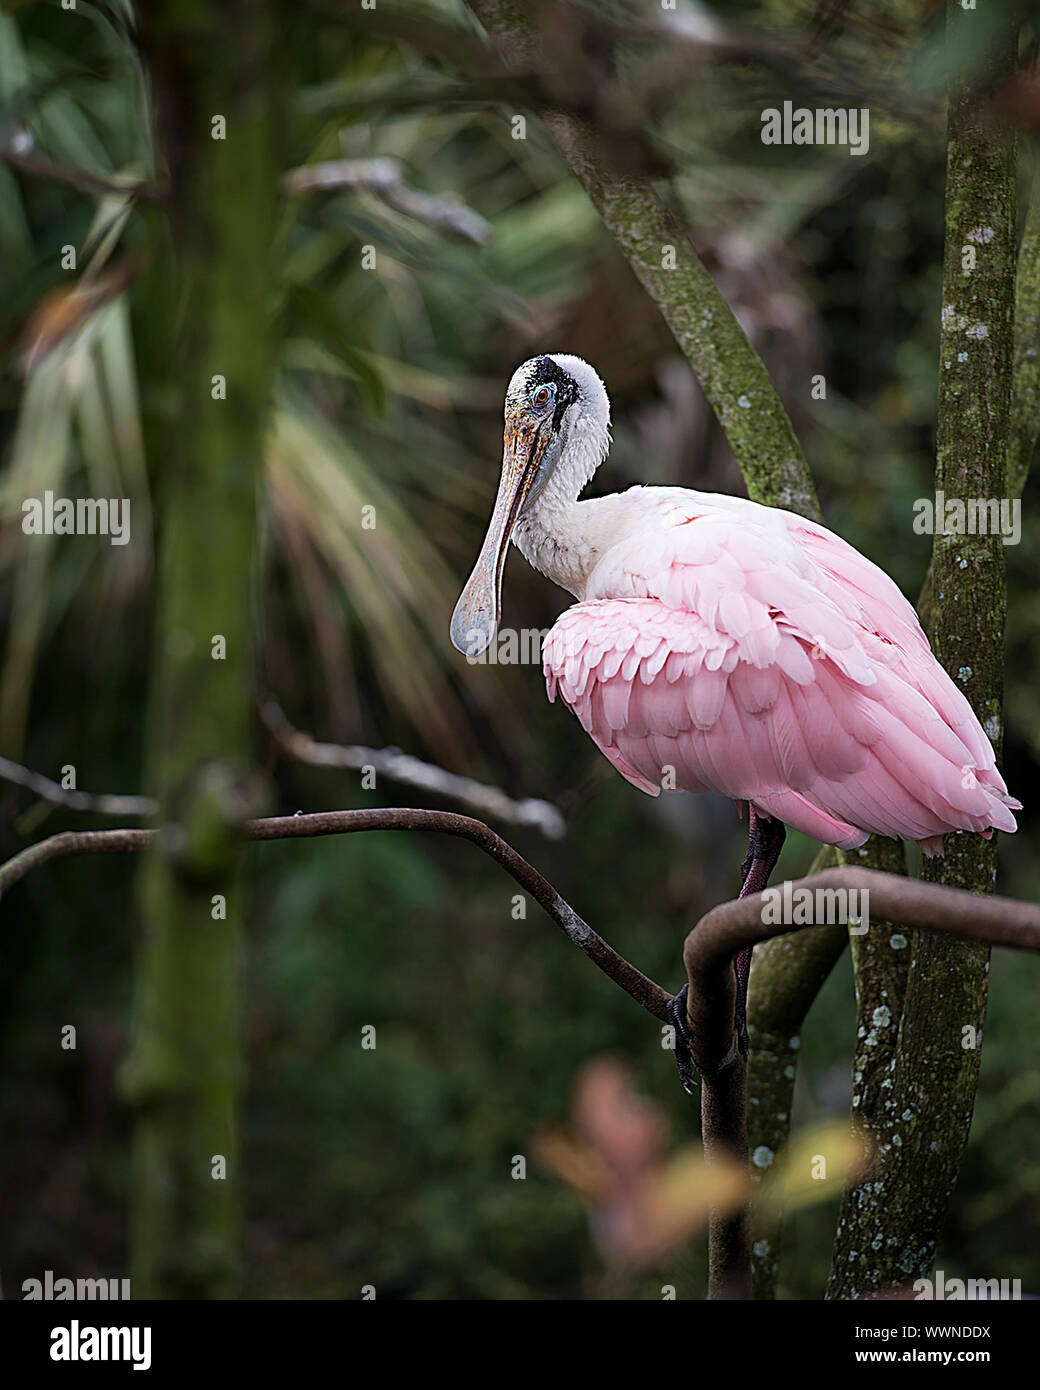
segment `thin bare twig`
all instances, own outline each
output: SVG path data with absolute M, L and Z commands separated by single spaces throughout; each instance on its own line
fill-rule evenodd
M 499 789 L 452 773 L 393 748 L 379 749 L 322 743 L 290 726 L 275 699 L 267 699 L 260 705 L 260 717 L 285 754 L 306 765 L 360 771 L 371 767 L 377 775 L 413 788 L 445 796 L 506 823 L 535 828 L 549 839 L 561 839 L 567 831 L 562 813 L 553 804 L 537 798 L 514 800 Z M 27 789 L 48 803 L 67 810 L 113 816 L 154 816 L 158 810 L 158 802 L 146 796 L 86 792 L 64 788 L 49 778 L 0 755 L 0 779 Z
M 561 839 L 567 831 L 563 814 L 552 803 L 533 798 L 514 800 L 498 788 L 450 772 L 393 748 L 375 749 L 362 746 L 344 746 L 319 742 L 290 725 L 276 700 L 268 698 L 261 702 L 259 711 L 262 722 L 288 756 L 307 765 L 357 771 L 371 767 L 377 775 L 413 788 L 446 797 L 505 823 L 536 828 L 551 840 Z
M 336 811 L 247 821 L 244 834 L 251 841 L 309 838 L 371 830 L 435 831 L 466 839 L 486 853 L 519 883 L 539 904 L 580 950 L 654 1018 L 667 1023 L 666 1006 L 672 996 L 626 961 L 583 920 L 544 877 L 483 822 L 451 812 L 405 808 L 384 808 L 368 810 Z M 106 831 L 68 832 L 54 835 L 18 853 L 0 867 L 0 898 L 33 870 L 51 862 L 84 854 L 125 853 L 144 851 L 162 835 L 162 830 L 115 829 Z
M 289 170 L 282 178 L 283 190 L 295 197 L 318 191 L 370 191 L 405 215 L 481 246 L 490 242 L 492 225 L 454 194 L 430 195 L 407 186 L 400 161 L 388 158 L 330 160 Z M 0 160 L 26 176 L 70 187 L 82 192 L 161 203 L 169 193 L 167 185 L 130 176 L 104 175 L 61 163 L 27 145 L 23 148 L 16 141 L 0 146 Z
M 411 188 L 405 181 L 403 168 L 399 160 L 383 157 L 376 158 L 338 159 L 297 167 L 282 176 L 283 189 L 293 197 L 320 191 L 367 191 L 375 194 L 392 207 L 413 219 L 452 233 L 477 245 L 488 244 L 492 234 L 491 224 L 454 195 L 430 195 Z
M 111 195 L 151 202 L 160 202 L 167 196 L 167 187 L 163 184 L 146 181 L 130 176 L 107 176 L 58 162 L 27 144 L 24 148 L 10 142 L 0 147 L 0 159 L 14 169 L 27 176 L 71 187 L 79 191 L 103 195 Z
M 64 788 L 54 781 L 11 760 L 0 756 L 0 778 L 28 790 L 49 803 L 70 810 L 116 816 L 151 816 L 157 813 L 158 804 L 154 799 L 142 796 L 102 793 L 96 794 Z

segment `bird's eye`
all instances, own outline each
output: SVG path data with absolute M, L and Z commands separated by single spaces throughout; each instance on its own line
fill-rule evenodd
M 547 404 L 550 398 L 550 392 L 548 387 L 543 385 L 536 390 L 533 397 L 534 403 L 539 406 L 543 406 Z

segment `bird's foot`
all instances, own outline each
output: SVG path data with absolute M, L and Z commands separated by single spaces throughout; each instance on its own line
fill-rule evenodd
M 699 1079 L 691 1058 L 692 1037 L 687 1020 L 688 983 L 684 983 L 680 990 L 671 998 L 666 1006 L 669 1019 L 675 1031 L 675 1056 L 679 1078 L 685 1093 L 695 1095 Z M 738 1002 L 735 1018 L 734 1042 L 718 1066 L 724 1068 L 734 1061 L 738 1053 L 746 1059 L 749 1052 L 749 1042 L 745 1018 Z
M 687 1020 L 688 983 L 684 983 L 680 990 L 671 998 L 666 1006 L 669 1019 L 675 1031 L 675 1055 L 679 1078 L 685 1092 L 691 1095 L 696 1094 L 698 1075 L 691 1058 L 692 1037 Z M 746 1060 L 751 1049 L 747 1027 L 745 1002 L 738 987 L 734 1021 L 734 1038 L 730 1048 L 720 1063 L 720 1068 L 724 1068 L 734 1061 L 738 1054 Z
M 688 983 L 684 983 L 680 990 L 670 999 L 666 1007 L 669 1019 L 675 1031 L 675 1057 L 680 1081 L 685 1092 L 690 1095 L 695 1095 L 698 1081 L 697 1074 L 691 1060 L 690 1049 L 692 1040 L 687 1019 L 687 1007 Z

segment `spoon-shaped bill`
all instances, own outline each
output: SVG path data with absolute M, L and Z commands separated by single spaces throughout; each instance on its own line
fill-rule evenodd
M 479 657 L 493 642 L 501 611 L 501 584 L 508 544 L 545 450 L 547 437 L 536 422 L 526 422 L 520 413 L 507 416 L 504 437 L 502 472 L 493 511 L 478 559 L 456 605 L 451 621 L 450 636 L 456 649 L 471 658 Z

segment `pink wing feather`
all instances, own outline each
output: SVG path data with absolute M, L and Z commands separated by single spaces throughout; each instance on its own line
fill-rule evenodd
M 543 655 L 549 698 L 559 692 L 604 754 L 631 783 L 655 796 L 664 785 L 742 800 L 823 842 L 852 849 L 873 833 L 920 841 L 928 853 L 940 849 L 944 831 L 1017 829 L 1011 808 L 1018 808 L 995 767 L 994 752 L 965 698 L 932 655 L 912 607 L 888 576 L 831 532 L 792 514 L 732 499 L 660 490 L 661 511 L 654 524 L 612 547 L 589 576 L 586 599 L 564 613 L 546 638 Z

